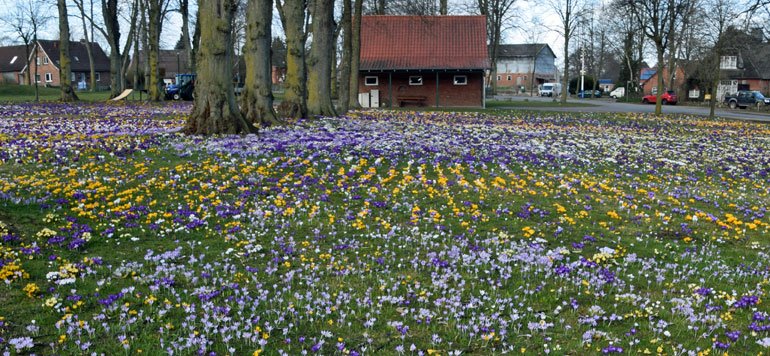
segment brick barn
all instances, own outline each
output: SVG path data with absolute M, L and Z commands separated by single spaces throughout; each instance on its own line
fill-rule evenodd
M 439 107 L 484 107 L 484 75 L 489 66 L 487 47 L 486 21 L 484 16 L 362 16 L 361 37 L 359 100 L 364 107 L 395 107 L 416 106 Z

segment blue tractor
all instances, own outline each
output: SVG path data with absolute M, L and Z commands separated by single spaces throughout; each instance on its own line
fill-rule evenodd
M 194 100 L 194 91 L 196 74 L 177 74 L 175 78 L 175 84 L 170 85 L 166 87 L 165 91 L 165 95 L 166 99 L 171 100 Z

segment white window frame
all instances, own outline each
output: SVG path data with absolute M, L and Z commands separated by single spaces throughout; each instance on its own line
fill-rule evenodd
M 45 81 L 48 83 L 52 82 L 52 80 L 53 78 L 51 73 L 45 73 Z
M 75 72 L 70 72 L 71 74 L 70 81 L 72 82 L 76 82 L 76 76 Z
M 99 82 L 101 81 L 100 74 L 101 73 L 97 72 L 95 74 L 96 81 Z
M 35 80 L 38 84 L 39 82 L 40 84 L 41 80 L 40 74 L 35 74 Z
M 43 58 L 43 64 L 46 65 L 47 65 L 49 61 L 48 62 L 48 58 L 49 57 L 45 56 Z
M 512 76 L 511 75 L 507 75 L 506 79 L 507 81 L 511 81 L 512 80 Z
M 468 81 L 467 79 L 467 75 L 454 75 L 453 80 L 453 84 L 456 85 L 467 85 Z M 464 80 L 464 82 L 462 83 L 458 83 L 457 79 L 459 78 L 463 78 Z
M 720 59 L 720 69 L 737 69 L 737 56 L 722 56 Z
M 501 75 L 497 75 L 497 81 L 501 81 L 502 79 Z
M 364 78 L 364 82 L 365 86 L 378 86 L 378 76 L 365 76 Z M 374 79 L 374 83 L 373 84 L 369 83 L 369 79 L 373 79 L 372 78 Z
M 409 85 L 412 86 L 419 86 L 423 85 L 423 77 L 421 76 L 409 76 L 408 79 Z M 417 82 L 413 82 L 413 79 L 417 79 L 418 80 Z
M 40 57 L 36 57 L 36 65 L 39 66 L 40 64 Z

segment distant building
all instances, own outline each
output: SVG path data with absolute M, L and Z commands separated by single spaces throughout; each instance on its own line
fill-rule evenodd
M 497 87 L 512 87 L 519 89 L 522 87 L 532 90 L 533 83 L 535 88 L 544 83 L 555 81 L 555 54 L 548 44 L 537 43 L 539 44 L 503 44 L 498 47 L 497 64 Z
M 487 47 L 486 22 L 484 16 L 363 16 L 361 26 L 361 42 L 359 98 L 363 106 L 420 106 L 443 107 L 482 107 L 484 103 L 484 75 L 489 66 Z
M 640 79 L 642 91 L 645 95 L 653 94 L 657 94 L 657 88 L 658 74 L 656 69 L 648 68 L 643 68 L 640 73 Z M 663 68 L 663 84 L 664 90 L 672 90 L 679 92 L 684 88 L 686 76 L 681 66 L 677 66 L 674 73 L 674 88 L 669 88 L 668 71 L 668 67 Z
M 605 92 L 609 92 L 613 90 L 614 88 L 614 84 L 612 80 L 610 79 L 599 79 L 598 84 L 599 87 Z
M 21 45 L 15 46 L 0 47 L 0 69 L 1 79 L 0 83 L 7 84 L 22 84 L 26 79 L 21 73 L 26 65 L 25 54 L 26 56 L 25 45 Z
M 721 81 L 717 91 L 717 97 L 721 99 L 726 94 L 733 94 L 740 90 L 754 90 L 762 92 L 765 96 L 770 96 L 770 43 L 763 42 L 764 36 L 761 29 L 755 28 L 749 33 L 733 33 L 734 39 L 733 43 L 742 44 L 733 48 L 727 48 L 720 59 Z
M 24 59 L 25 53 L 24 46 L 0 47 L 0 69 L 4 83 L 27 84 L 27 70 L 34 78 L 37 66 L 37 77 L 31 80 L 43 86 L 60 86 L 60 72 L 59 63 L 60 57 L 58 40 L 38 40 L 37 44 L 38 48 L 37 58 L 33 58 L 28 69 Z M 90 87 L 90 74 L 91 70 L 85 41 L 69 41 L 71 80 L 76 88 L 85 89 Z M 110 65 L 108 57 L 97 43 L 90 42 L 94 61 L 96 84 L 99 89 L 106 89 L 111 85 L 110 78 Z M 31 57 L 34 56 L 35 46 L 31 46 L 29 53 Z
M 159 50 L 158 67 L 161 78 L 168 82 L 172 81 L 176 76 L 178 74 L 190 74 L 190 69 L 187 52 L 183 49 L 173 49 L 169 50 Z M 145 62 L 147 59 L 147 53 L 144 51 L 139 51 L 137 55 L 131 59 L 128 69 L 133 70 L 138 63 L 139 73 L 144 73 Z

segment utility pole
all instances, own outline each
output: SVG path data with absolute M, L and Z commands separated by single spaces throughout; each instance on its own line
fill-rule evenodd
M 584 41 L 581 40 L 581 71 L 580 69 L 581 78 L 580 93 L 581 91 L 580 97 L 584 99 L 584 87 L 585 65 L 585 56 L 584 49 L 585 51 Z

